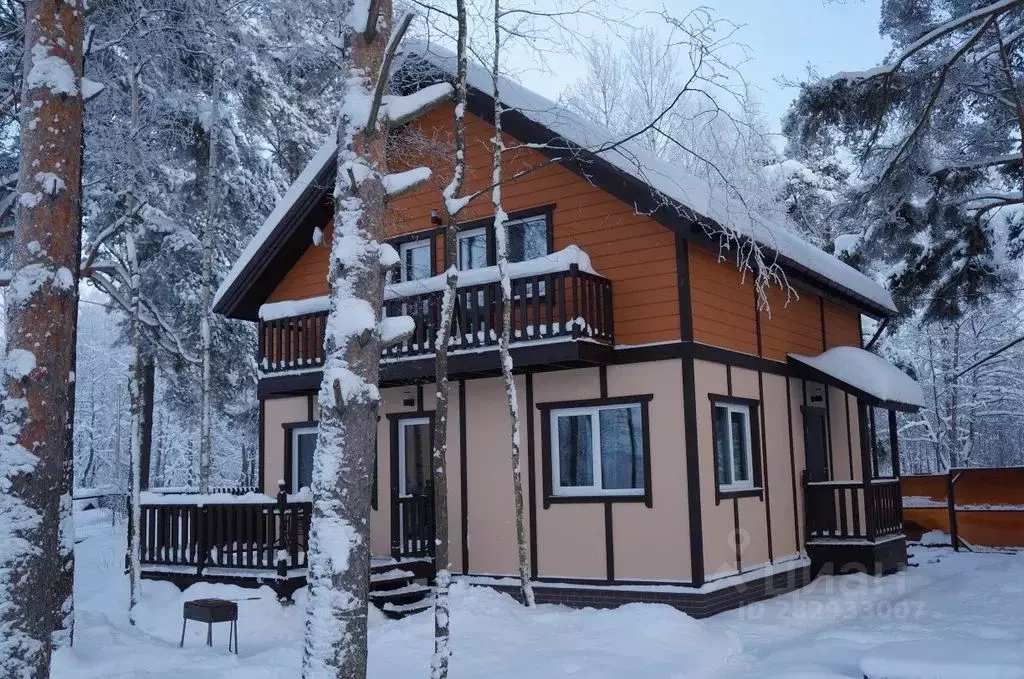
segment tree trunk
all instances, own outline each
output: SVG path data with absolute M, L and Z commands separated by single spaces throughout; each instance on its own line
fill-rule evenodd
M 351 18 L 344 27 L 343 43 L 351 46 L 351 58 L 344 61 L 344 83 L 337 135 L 337 180 L 333 239 L 329 265 L 330 309 L 325 338 L 323 380 L 319 395 L 321 415 L 312 482 L 314 500 L 309 540 L 308 603 L 302 677 L 360 679 L 366 676 L 371 490 L 379 398 L 378 386 L 381 343 L 378 328 L 383 297 L 384 276 L 379 241 L 384 239 L 385 190 L 380 175 L 374 174 L 358 183 L 354 176 L 385 171 L 385 134 L 364 140 L 359 131 L 369 113 L 361 103 L 370 99 L 367 75 L 378 71 L 390 28 L 368 44 Z M 381 1 L 381 16 L 390 19 L 390 1 Z M 340 16 L 349 17 L 351 1 L 340 7 Z
M 499 89 L 500 45 L 501 38 L 500 23 L 501 17 L 500 0 L 494 0 L 494 47 L 492 69 L 495 132 L 492 147 L 492 202 L 495 216 L 494 223 L 502 303 L 502 330 L 499 342 L 499 351 L 511 424 L 511 452 L 518 561 L 521 591 L 524 603 L 528 606 L 534 606 L 535 602 L 531 581 L 530 566 L 525 521 L 520 448 L 520 421 L 517 392 L 513 374 L 513 362 L 510 351 L 512 302 L 510 277 L 508 272 L 507 215 L 503 210 L 501 193 L 503 144 L 501 121 L 502 108 Z M 539 294 L 539 290 L 534 289 L 532 294 Z
M 219 120 L 220 76 L 220 62 L 216 61 L 213 69 L 209 134 L 209 145 L 206 190 L 206 211 L 201 238 L 202 255 L 201 286 L 201 419 L 199 469 L 199 491 L 208 494 L 211 481 L 212 439 L 212 398 L 211 389 L 212 367 L 212 348 L 211 325 L 213 290 L 213 233 L 215 229 L 218 204 L 217 170 L 219 161 L 217 140 Z M 219 48 L 215 45 L 214 52 L 219 60 Z M 210 5 L 213 9 L 217 3 L 211 1 Z
M 467 21 L 465 0 L 457 0 L 458 39 L 457 44 L 456 101 L 454 123 L 455 147 L 455 165 L 452 179 L 444 191 L 446 219 L 445 255 L 446 285 L 443 297 L 436 347 L 435 380 L 437 391 L 435 410 L 432 455 L 434 488 L 435 564 L 438 568 L 436 576 L 434 596 L 434 653 L 431 669 L 432 679 L 447 679 L 450 655 L 450 618 L 449 591 L 451 579 L 451 567 L 448 510 L 447 457 L 447 431 L 450 395 L 450 385 L 448 377 L 448 357 L 458 279 L 458 208 L 452 209 L 451 199 L 459 195 L 465 174 L 465 129 L 463 116 L 467 99 Z M 460 410 L 467 404 L 460 402 Z
M 140 468 L 140 491 L 146 491 L 150 488 L 151 462 L 153 443 L 153 421 L 155 378 L 155 361 L 151 358 L 144 358 L 141 370 L 142 384 L 142 423 L 139 464 Z
M 144 379 L 141 351 L 141 320 L 140 279 L 133 235 L 129 224 L 126 233 L 126 240 L 130 270 L 130 345 L 129 371 L 130 417 L 131 424 L 129 470 L 129 527 L 128 546 L 129 585 L 129 620 L 132 625 L 136 624 L 135 609 L 138 603 L 141 576 L 140 551 L 141 527 L 141 465 L 144 409 L 142 383 Z
M 60 498 L 64 474 L 69 387 L 72 370 L 80 215 L 83 102 L 80 94 L 84 8 L 75 0 L 27 0 L 24 5 L 26 19 L 24 77 L 21 103 L 19 193 L 11 283 L 6 299 L 8 348 L 4 374 L 5 397 L 0 405 L 0 422 L 3 439 L 0 443 L 0 516 L 0 587 L 6 603 L 0 607 L 0 677 L 48 678 L 54 620 L 52 590 L 60 566 L 59 551 Z

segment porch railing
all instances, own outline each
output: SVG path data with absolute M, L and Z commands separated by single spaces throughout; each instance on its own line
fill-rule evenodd
M 393 558 L 421 558 L 433 556 L 435 535 L 434 524 L 433 498 L 431 494 L 399 497 L 392 516 L 392 533 L 393 537 L 392 554 Z
M 602 277 L 583 271 L 574 264 L 566 271 L 519 277 L 512 279 L 511 335 L 513 343 L 519 342 L 587 339 L 606 344 L 614 344 L 611 282 Z M 293 317 L 259 321 L 259 364 L 265 374 L 321 366 L 323 362 L 323 341 L 327 315 L 325 311 Z M 453 351 L 496 347 L 502 326 L 502 308 L 499 282 L 460 286 L 455 300 L 451 345 Z M 415 321 L 414 333 L 406 342 L 387 349 L 384 359 L 435 354 L 443 292 L 431 291 L 385 301 L 386 316 L 410 315 Z
M 866 481 L 834 481 L 810 482 L 805 473 L 803 482 L 805 505 L 806 540 L 841 539 L 874 541 L 903 532 L 902 505 L 898 479 L 878 479 Z
M 141 562 L 144 568 L 199 575 L 212 568 L 240 571 L 264 571 L 286 578 L 293 570 L 306 568 L 306 549 L 309 530 L 311 506 L 310 502 L 288 502 L 284 493 L 280 493 L 277 502 L 256 503 L 190 504 L 143 504 L 140 508 L 140 540 Z

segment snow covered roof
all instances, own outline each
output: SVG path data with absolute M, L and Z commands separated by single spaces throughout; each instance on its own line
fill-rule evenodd
M 701 225 L 715 224 L 739 237 L 748 237 L 779 254 L 783 264 L 857 300 L 880 316 L 897 312 L 891 296 L 882 285 L 803 240 L 784 225 L 751 213 L 737 197 L 712 189 L 707 182 L 648 153 L 638 145 L 628 142 L 609 149 L 608 144 L 618 139 L 612 132 L 575 114 L 511 80 L 503 77 L 499 85 L 504 106 L 580 150 L 579 156 L 592 155 L 597 161 L 606 163 L 614 174 L 655 195 L 658 204 L 672 204 L 676 215 Z M 246 281 L 258 280 L 286 239 L 298 233 L 296 221 L 311 202 L 330 195 L 336 147 L 333 137 L 318 151 L 240 255 L 214 296 L 215 311 L 237 316 L 242 297 L 250 297 Z M 425 64 L 448 78 L 455 73 L 455 54 L 439 45 L 416 41 L 406 41 L 395 73 L 418 60 L 418 70 Z M 488 98 L 492 88 L 489 72 L 471 61 L 467 74 L 472 99 Z M 254 317 L 260 301 L 248 301 L 242 317 Z M 653 213 L 657 219 L 663 209 Z
M 858 347 L 843 346 L 832 348 L 817 356 L 788 354 L 790 363 L 809 369 L 810 377 L 855 392 L 858 397 L 870 404 L 900 410 L 916 410 L 924 405 L 923 392 L 918 382 L 879 356 Z
M 591 122 L 507 78 L 500 78 L 499 89 L 503 105 L 545 127 L 572 144 L 597 152 L 596 156 L 620 171 L 645 184 L 684 209 L 693 212 L 694 221 L 710 220 L 742 237 L 748 237 L 772 249 L 791 262 L 843 288 L 883 310 L 893 313 L 897 311 L 891 296 L 883 286 L 831 255 L 806 242 L 783 225 L 752 214 L 736 196 L 712 190 L 707 181 L 700 179 L 644 150 L 640 145 L 627 142 L 609 150 L 600 150 L 620 138 L 609 130 Z M 450 76 L 455 73 L 456 55 L 443 47 L 418 41 L 409 41 L 403 45 L 403 51 L 418 56 Z M 467 77 L 469 86 L 485 94 L 493 91 L 490 72 L 470 61 Z

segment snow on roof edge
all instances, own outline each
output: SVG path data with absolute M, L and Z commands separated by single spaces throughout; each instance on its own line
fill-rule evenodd
M 840 346 L 832 348 L 817 356 L 809 356 L 792 353 L 788 354 L 789 358 L 829 376 L 844 384 L 848 385 L 878 399 L 879 401 L 902 404 L 920 408 L 924 406 L 923 390 L 918 382 L 883 358 L 866 350 L 850 346 Z

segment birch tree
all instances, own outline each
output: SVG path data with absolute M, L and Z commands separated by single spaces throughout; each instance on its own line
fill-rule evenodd
M 513 361 L 510 348 L 512 299 L 510 274 L 508 270 L 507 215 L 502 206 L 502 156 L 505 149 L 502 135 L 501 118 L 503 111 L 500 88 L 500 62 L 502 38 L 501 23 L 503 14 L 500 0 L 494 0 L 494 41 L 491 70 L 495 133 L 492 142 L 492 183 L 491 196 L 494 213 L 494 224 L 497 262 L 500 279 L 502 318 L 502 328 L 499 343 L 499 353 L 510 419 L 511 435 L 511 456 L 517 551 L 521 593 L 525 604 L 532 607 L 535 602 L 530 576 L 530 567 L 524 508 L 520 442 L 520 420 L 517 392 L 513 372 Z
M 17 221 L 14 234 L 13 272 L 7 298 L 7 353 L 4 365 L 4 397 L 0 409 L 0 533 L 0 676 L 48 678 L 55 603 L 51 587 L 59 561 L 60 491 L 64 472 L 65 434 L 74 330 L 80 214 L 83 102 L 81 90 L 84 7 L 76 0 L 28 0 L 25 4 L 25 55 L 22 86 Z
M 457 55 L 453 127 L 454 133 L 454 167 L 451 179 L 442 192 L 446 216 L 445 249 L 444 257 L 446 282 L 440 314 L 440 325 L 436 340 L 435 382 L 437 386 L 432 451 L 434 492 L 435 564 L 437 568 L 434 591 L 434 654 L 432 662 L 432 679 L 447 678 L 450 655 L 450 615 L 449 592 L 451 580 L 451 566 L 448 513 L 447 462 L 447 431 L 450 396 L 450 385 L 448 377 L 448 358 L 458 281 L 458 216 L 466 204 L 459 196 L 466 175 L 466 146 L 464 116 L 467 102 L 467 45 L 468 21 L 465 0 L 456 0 L 457 40 Z M 459 408 L 466 408 L 466 404 L 460 401 Z
M 309 598 L 303 659 L 303 678 L 361 679 L 366 675 L 368 590 L 370 561 L 369 532 L 372 475 L 379 401 L 379 367 L 382 348 L 405 340 L 415 329 L 410 317 L 381 318 L 385 272 L 400 264 L 396 250 L 380 241 L 384 239 L 384 215 L 387 198 L 409 190 L 430 179 L 430 170 L 418 168 L 389 176 L 384 155 L 389 123 L 401 124 L 423 109 L 399 97 L 388 98 L 387 106 L 381 107 L 395 51 L 413 16 L 406 13 L 389 36 L 391 7 L 388 0 L 367 3 L 345 0 L 338 7 L 342 22 L 340 66 L 344 81 L 337 133 L 337 178 L 333 236 L 329 265 L 330 307 L 325 335 L 325 359 L 319 400 L 322 411 L 311 483 L 314 497 L 309 544 Z M 435 103 L 451 96 L 451 87 L 445 85 L 420 94 L 415 101 Z

